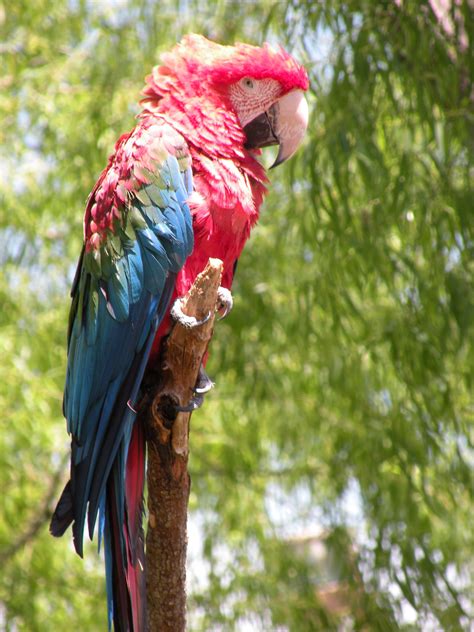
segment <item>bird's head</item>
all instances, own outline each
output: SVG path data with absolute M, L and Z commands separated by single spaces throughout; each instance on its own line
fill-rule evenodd
M 294 153 L 303 139 L 308 124 L 308 109 L 304 94 L 309 85 L 307 71 L 282 48 L 275 49 L 267 43 L 260 47 L 240 43 L 230 46 L 219 45 L 199 35 L 187 35 L 170 53 L 163 55 L 163 64 L 155 68 L 152 75 L 147 78 L 146 101 L 169 100 L 176 102 L 177 92 L 183 102 L 183 117 L 194 108 L 199 111 L 199 116 L 194 112 L 194 125 L 205 127 L 205 131 L 233 137 L 222 141 L 224 147 L 227 140 L 238 140 L 248 150 L 279 144 L 279 153 L 273 166 L 280 164 Z M 220 122 L 225 122 L 225 129 L 221 128 Z

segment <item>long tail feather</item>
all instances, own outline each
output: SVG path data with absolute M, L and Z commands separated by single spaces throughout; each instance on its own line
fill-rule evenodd
M 138 552 L 138 543 L 141 536 L 143 512 L 143 494 L 145 478 L 145 438 L 143 426 L 138 420 L 134 425 L 128 451 L 125 483 L 126 515 L 127 519 L 126 526 L 129 539 L 132 563 L 134 563 Z
M 143 494 L 145 478 L 145 450 L 146 446 L 144 428 L 138 420 L 134 425 L 127 458 L 125 489 L 125 505 L 126 509 L 124 531 L 128 554 L 127 577 L 132 608 L 134 628 L 135 631 L 144 631 L 146 623 L 146 585 L 144 539 L 142 520 L 144 511 L 143 502 Z
M 141 521 L 143 510 L 143 493 L 145 462 L 145 437 L 140 422 L 135 422 L 128 451 L 125 473 L 123 459 L 118 455 L 107 485 L 107 503 L 106 526 L 104 535 L 106 564 L 106 581 L 108 594 L 109 622 L 113 621 L 115 632 L 144 632 L 146 623 L 146 595 L 144 537 Z M 125 511 L 123 511 L 123 500 L 120 496 L 125 474 Z
M 141 423 L 138 421 L 134 424 L 128 452 L 125 474 L 125 507 L 124 526 L 123 530 L 127 552 L 127 581 L 132 609 L 134 631 L 139 632 L 145 631 L 146 621 L 146 588 L 144 536 L 142 523 L 143 515 L 143 491 L 145 483 L 145 433 Z
M 50 532 L 53 536 L 58 537 L 62 536 L 74 519 L 73 506 L 73 500 L 71 490 L 71 481 L 68 481 L 57 504 L 50 523 Z
M 111 477 L 107 485 L 107 517 L 104 538 L 106 550 L 106 572 L 108 576 L 106 581 L 108 589 L 112 591 L 112 595 L 108 594 L 109 616 L 109 624 L 113 620 L 115 632 L 136 632 L 133 627 L 131 605 L 127 584 L 126 571 L 121 534 L 122 526 L 118 519 L 118 509 L 114 482 Z

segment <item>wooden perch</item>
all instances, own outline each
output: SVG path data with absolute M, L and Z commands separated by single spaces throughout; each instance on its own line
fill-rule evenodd
M 212 336 L 217 298 L 222 272 L 222 261 L 210 258 L 206 268 L 197 278 L 181 304 L 183 313 L 202 321 L 210 313 L 210 318 L 202 325 L 190 329 L 176 322 L 161 351 L 159 373 L 149 372 L 144 379 L 148 394 L 142 404 L 140 415 L 147 429 L 148 451 L 148 469 L 147 473 L 149 518 L 146 542 L 148 632 L 184 632 L 186 624 L 186 591 L 187 510 L 190 487 L 190 479 L 187 469 L 189 449 L 188 445 L 190 412 L 174 414 L 174 405 L 186 406 L 192 397 L 202 359 Z

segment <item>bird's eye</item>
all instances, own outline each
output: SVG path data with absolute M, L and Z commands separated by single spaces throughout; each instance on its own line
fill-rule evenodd
M 243 78 L 241 83 L 246 89 L 251 90 L 253 89 L 255 85 L 253 80 L 251 78 L 245 77 L 247 78 Z

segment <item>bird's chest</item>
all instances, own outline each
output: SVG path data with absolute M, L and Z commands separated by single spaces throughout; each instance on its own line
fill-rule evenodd
M 178 293 L 183 294 L 189 289 L 196 277 L 205 267 L 209 258 L 217 258 L 223 261 L 224 266 L 223 273 L 222 285 L 230 289 L 235 265 L 250 234 L 251 224 L 247 218 L 239 217 L 237 222 L 232 222 L 232 217 L 227 217 L 221 221 L 215 217 L 221 211 L 214 208 L 214 214 L 210 211 L 193 215 L 194 239 L 194 248 L 178 277 Z M 226 216 L 232 214 L 231 209 L 225 209 Z
M 200 170 L 194 177 L 195 190 L 189 201 L 193 218 L 194 240 L 194 248 L 178 278 L 179 293 L 185 293 L 211 257 L 220 259 L 224 262 L 223 285 L 230 288 L 235 264 L 250 234 L 251 229 L 258 219 L 258 208 L 260 201 L 256 196 L 250 179 L 227 160 L 212 165 L 212 169 Z

